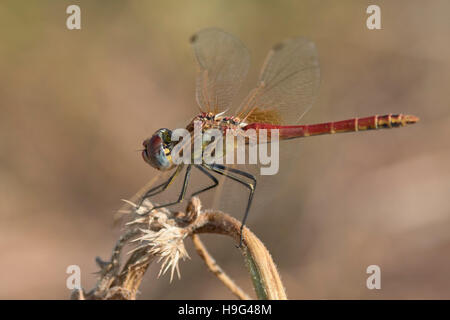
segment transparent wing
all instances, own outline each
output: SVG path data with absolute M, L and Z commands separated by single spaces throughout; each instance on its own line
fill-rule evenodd
M 247 74 L 249 66 L 250 59 L 248 51 L 244 44 L 237 38 L 219 29 L 210 28 L 199 31 L 191 37 L 191 43 L 193 47 L 198 67 L 198 71 L 196 85 L 196 99 L 202 111 L 206 111 L 218 113 L 231 107 L 232 101 L 234 97 L 240 88 L 243 80 Z
M 320 71 L 317 52 L 314 43 L 302 37 L 287 40 L 274 46 L 267 56 L 261 72 L 257 87 L 253 89 L 241 105 L 238 111 L 237 115 L 247 123 L 258 122 L 263 122 L 276 124 L 297 123 L 303 115 L 311 108 L 318 90 L 320 81 Z

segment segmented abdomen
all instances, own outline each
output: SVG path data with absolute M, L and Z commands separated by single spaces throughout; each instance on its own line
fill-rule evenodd
M 262 129 L 278 129 L 279 131 L 280 139 L 288 139 L 326 134 L 362 131 L 400 127 L 415 123 L 419 120 L 417 117 L 411 115 L 395 114 L 390 114 L 379 116 L 378 115 L 362 118 L 356 118 L 334 122 L 330 122 L 310 125 L 286 126 L 260 123 L 253 123 L 248 125 L 243 128 L 244 130 L 253 129 L 257 130 Z

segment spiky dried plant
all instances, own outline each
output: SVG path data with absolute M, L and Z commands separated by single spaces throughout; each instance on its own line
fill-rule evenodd
M 175 273 L 180 277 L 179 262 L 189 257 L 184 244 L 186 238 L 191 237 L 197 252 L 204 261 L 209 270 L 214 273 L 239 299 L 250 299 L 250 297 L 225 274 L 208 252 L 198 236 L 199 233 L 209 233 L 224 234 L 232 237 L 238 244 L 240 237 L 240 222 L 223 212 L 207 210 L 202 211 L 200 200 L 194 196 L 189 202 L 185 213 L 181 212 L 173 212 L 165 208 L 156 209 L 152 211 L 153 204 L 147 200 L 139 207 L 134 203 L 127 201 L 129 205 L 129 222 L 125 224 L 124 233 L 116 243 L 110 260 L 106 262 L 98 258 L 96 260 L 101 269 L 96 287 L 86 294 L 81 288 L 73 292 L 72 299 L 135 299 L 141 280 L 152 261 L 161 262 L 158 278 L 170 270 L 170 281 L 172 281 Z M 244 228 L 244 241 L 241 249 L 251 276 L 257 297 L 261 299 L 286 299 L 286 295 L 275 265 L 270 254 L 262 243 L 248 228 Z M 134 249 L 128 252 L 128 258 L 124 264 L 120 266 L 120 255 L 125 245 L 135 245 Z

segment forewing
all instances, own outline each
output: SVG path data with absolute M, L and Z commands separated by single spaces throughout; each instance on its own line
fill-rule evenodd
M 213 28 L 209 28 L 200 31 L 191 37 L 191 43 L 193 47 L 198 67 L 198 71 L 196 83 L 196 98 L 201 110 L 217 113 L 230 108 L 234 97 L 240 88 L 243 80 L 247 74 L 249 66 L 250 59 L 248 51 L 244 44 L 237 38 L 219 29 Z
M 257 87 L 251 91 L 240 107 L 237 115 L 247 123 L 260 122 L 277 124 L 286 123 L 297 123 L 303 115 L 311 108 L 318 90 L 320 81 L 320 72 L 317 52 L 314 43 L 304 38 L 299 37 L 287 40 L 274 46 L 267 56 L 261 72 Z

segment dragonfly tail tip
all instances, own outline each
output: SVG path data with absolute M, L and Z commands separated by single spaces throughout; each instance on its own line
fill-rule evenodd
M 406 124 L 413 124 L 419 121 L 420 119 L 417 117 L 413 115 L 405 115 L 405 120 Z

